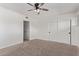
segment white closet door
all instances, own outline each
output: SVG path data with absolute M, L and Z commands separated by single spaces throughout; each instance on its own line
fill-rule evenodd
M 49 33 L 50 35 L 49 36 L 50 40 L 58 42 L 70 44 L 70 33 L 69 35 L 70 29 L 70 20 L 64 20 L 66 21 L 59 20 L 58 21 L 54 23 L 53 21 L 53 23 L 49 23 Z
M 55 38 L 55 34 L 57 31 L 57 23 L 52 23 L 54 22 L 48 24 L 49 26 L 48 25 L 49 35 L 49 40 L 53 40 L 54 42 Z

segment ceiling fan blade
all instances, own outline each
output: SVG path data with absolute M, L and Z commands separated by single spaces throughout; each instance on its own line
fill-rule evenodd
M 44 3 L 40 3 L 40 4 L 39 8 L 40 7 L 44 5 Z
M 31 3 L 27 3 L 28 5 L 33 6 Z
M 48 11 L 48 9 L 43 8 L 39 8 L 41 9 L 39 10 Z
M 29 11 L 33 11 L 35 9 L 29 9 L 31 10 L 26 10 Z

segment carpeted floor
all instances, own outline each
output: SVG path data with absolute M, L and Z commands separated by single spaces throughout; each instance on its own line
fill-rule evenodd
M 15 45 L 7 48 L 1 49 L 0 50 L 0 55 L 3 56 L 75 56 L 79 55 L 78 51 L 79 53 L 79 48 L 75 46 L 71 46 L 67 44 L 55 42 L 42 40 L 36 39 L 35 40 L 27 41 L 21 44 Z

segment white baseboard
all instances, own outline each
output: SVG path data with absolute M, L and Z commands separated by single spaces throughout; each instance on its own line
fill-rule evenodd
M 15 43 L 4 46 L 0 47 L 0 49 L 6 48 L 11 46 L 16 45 L 24 42 L 22 41 L 17 41 L 19 42 L 15 42 Z

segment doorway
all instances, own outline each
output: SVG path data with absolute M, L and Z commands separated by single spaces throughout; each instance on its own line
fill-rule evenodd
M 23 21 L 23 29 L 24 27 L 23 34 L 23 41 L 27 41 L 30 40 L 30 22 L 28 21 Z

